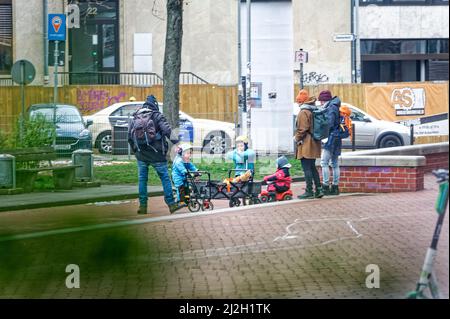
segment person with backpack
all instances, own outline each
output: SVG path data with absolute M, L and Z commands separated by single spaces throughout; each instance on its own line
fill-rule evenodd
M 320 198 L 324 196 L 321 185 L 319 175 L 315 163 L 317 158 L 320 158 L 321 154 L 321 144 L 320 140 L 316 140 L 313 135 L 313 112 L 317 110 L 315 105 L 316 99 L 313 95 L 311 98 L 306 90 L 297 99 L 298 103 L 301 104 L 299 113 L 297 119 L 297 125 L 294 139 L 297 145 L 296 158 L 301 161 L 306 183 L 306 189 L 304 194 L 298 196 L 299 199 Z M 315 187 L 315 192 L 313 192 L 313 184 Z
M 341 122 L 340 112 L 341 102 L 337 96 L 333 97 L 329 90 L 325 90 L 320 93 L 318 99 L 326 115 L 328 122 L 329 129 L 326 137 L 323 141 L 323 150 L 321 158 L 321 162 L 323 182 L 322 188 L 323 188 L 324 195 L 339 195 L 339 184 L 340 172 L 338 159 L 341 154 L 342 144 L 342 135 L 339 129 Z M 330 182 L 329 167 L 330 163 L 333 173 L 333 182 L 330 188 Z
M 148 169 L 150 165 L 155 169 L 162 183 L 165 201 L 169 208 L 170 214 L 181 208 L 174 200 L 172 190 L 172 186 L 168 170 L 166 155 L 168 151 L 168 146 L 167 137 L 175 144 L 179 141 L 171 138 L 172 129 L 164 116 L 159 110 L 159 106 L 156 98 L 152 95 L 147 97 L 143 106 L 133 114 L 133 119 L 129 125 L 128 134 L 128 141 L 134 153 L 137 160 L 139 185 L 139 207 L 138 214 L 147 214 L 148 192 L 147 193 L 148 173 Z

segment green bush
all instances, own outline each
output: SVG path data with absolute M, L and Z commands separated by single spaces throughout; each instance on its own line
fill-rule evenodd
M 20 125 L 21 119 L 17 120 L 14 130 L 7 140 L 10 147 L 17 148 L 39 147 L 51 145 L 53 141 L 56 136 L 56 130 L 54 124 L 47 121 L 43 115 L 39 114 L 31 119 L 25 119 L 23 123 L 23 135 L 21 139 Z

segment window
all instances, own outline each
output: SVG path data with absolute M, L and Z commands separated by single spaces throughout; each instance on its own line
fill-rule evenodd
M 350 117 L 352 121 L 364 121 L 365 115 L 362 113 L 354 109 L 352 109 L 352 113 L 351 113 Z
M 12 51 L 12 7 L 11 0 L 8 1 L 4 0 L 0 0 L 0 75 L 9 75 L 12 67 L 13 62 Z
M 124 116 L 129 117 L 127 116 L 132 116 L 134 112 L 136 112 L 138 108 L 142 107 L 142 105 L 136 104 L 130 104 L 121 107 L 112 113 L 111 116 Z

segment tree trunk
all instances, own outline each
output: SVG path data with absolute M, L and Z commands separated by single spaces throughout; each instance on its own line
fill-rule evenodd
M 167 0 L 167 24 L 165 50 L 164 67 L 163 73 L 164 85 L 163 91 L 164 97 L 164 103 L 163 112 L 173 129 L 178 128 L 179 126 L 179 83 L 181 64 L 182 38 L 183 32 L 183 0 Z

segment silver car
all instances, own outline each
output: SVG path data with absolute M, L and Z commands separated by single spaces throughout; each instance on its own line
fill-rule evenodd
M 409 145 L 411 144 L 410 131 L 409 127 L 396 123 L 378 119 L 368 114 L 356 107 L 347 103 L 341 103 L 347 106 L 352 110 L 351 118 L 355 128 L 354 134 L 355 140 L 355 147 L 358 149 L 382 148 Z M 352 148 L 352 142 L 350 138 L 343 139 L 343 148 Z M 299 109 L 298 105 L 294 104 L 294 116 L 297 116 Z
M 348 106 L 352 111 L 351 118 L 355 128 L 354 137 L 355 135 L 355 144 L 356 148 L 382 148 L 400 146 L 409 145 L 411 144 L 409 127 L 396 123 L 377 119 L 354 106 L 346 103 L 341 104 Z M 352 142 L 350 138 L 343 139 L 343 148 L 351 148 Z

